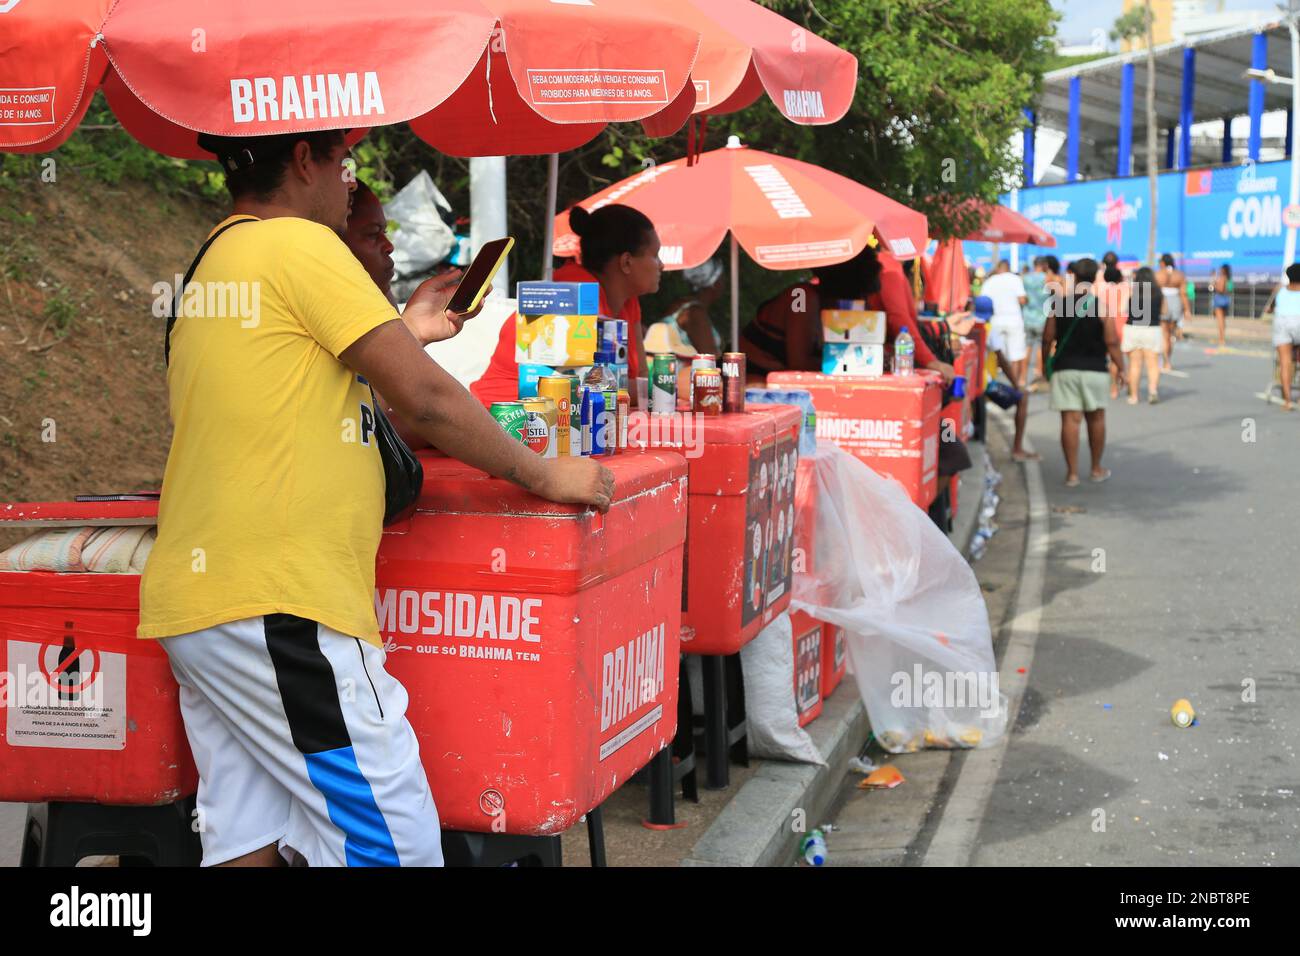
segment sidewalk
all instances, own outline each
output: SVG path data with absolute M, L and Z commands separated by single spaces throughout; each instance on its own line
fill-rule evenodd
M 681 866 L 787 866 L 795 859 L 802 834 L 791 826 L 795 810 L 803 810 L 809 829 L 831 818 L 848 770 L 848 761 L 862 750 L 869 733 L 869 722 L 855 683 L 849 675 L 825 703 L 823 713 L 806 728 L 828 764 L 823 766 L 775 761 L 758 762 L 753 773 L 699 839 Z M 961 475 L 959 497 L 962 504 L 949 539 L 965 555 L 976 528 L 985 477 L 984 444 L 970 441 L 968 446 L 975 466 Z
M 1237 344 L 1268 345 L 1271 341 L 1271 320 L 1229 317 L 1227 321 L 1227 330 L 1226 334 L 1229 345 Z M 1213 347 L 1217 342 L 1217 325 L 1212 315 L 1193 315 L 1184 321 L 1184 344 L 1191 340 L 1197 344 Z

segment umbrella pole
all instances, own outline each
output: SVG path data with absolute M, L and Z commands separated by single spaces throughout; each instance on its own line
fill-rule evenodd
M 550 281 L 553 276 L 553 260 L 554 224 L 557 211 L 558 163 L 558 153 L 550 153 L 548 157 L 547 203 L 544 236 L 542 274 L 543 281 Z
M 739 351 L 739 247 L 735 236 L 732 232 L 730 239 L 730 274 L 731 296 L 731 342 L 733 351 Z

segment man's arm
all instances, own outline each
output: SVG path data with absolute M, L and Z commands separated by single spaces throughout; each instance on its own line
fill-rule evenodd
M 512 482 L 544 498 L 561 503 L 590 504 L 606 512 L 613 494 L 613 473 L 590 458 L 543 459 L 520 442 L 511 440 L 477 400 L 424 352 L 401 320 L 394 319 L 369 331 L 341 353 L 340 360 L 367 379 L 377 392 L 381 392 L 407 426 L 440 450 L 490 474 Z

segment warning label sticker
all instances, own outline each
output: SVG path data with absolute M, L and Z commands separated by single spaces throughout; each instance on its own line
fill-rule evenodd
M 56 91 L 56 87 L 35 87 L 31 88 L 0 88 L 0 125 L 11 126 L 40 125 L 53 125 L 55 121 L 54 103 Z
M 850 256 L 854 253 L 852 239 L 843 239 L 818 242 L 809 242 L 758 246 L 755 251 L 755 259 L 759 264 L 779 263 L 797 260 Z
M 570 69 L 566 70 L 527 70 L 529 93 L 532 104 L 566 104 L 577 105 L 669 102 L 665 72 L 661 70 L 595 70 Z
M 6 715 L 6 741 L 10 745 L 71 749 L 122 750 L 125 746 L 126 720 L 126 655 L 77 647 L 72 637 L 59 644 L 8 640 L 8 671 L 0 674 L 0 699 Z

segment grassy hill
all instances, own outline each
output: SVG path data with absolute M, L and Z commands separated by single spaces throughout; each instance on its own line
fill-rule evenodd
M 205 234 L 222 215 L 221 205 L 130 179 L 111 184 L 80 174 L 69 162 L 59 162 L 57 183 L 44 182 L 30 157 L 25 161 L 6 158 L 5 176 L 0 181 L 0 501 L 59 500 L 83 493 L 105 493 L 159 488 L 170 436 L 161 346 L 165 320 L 153 316 L 154 285 L 184 271 Z

